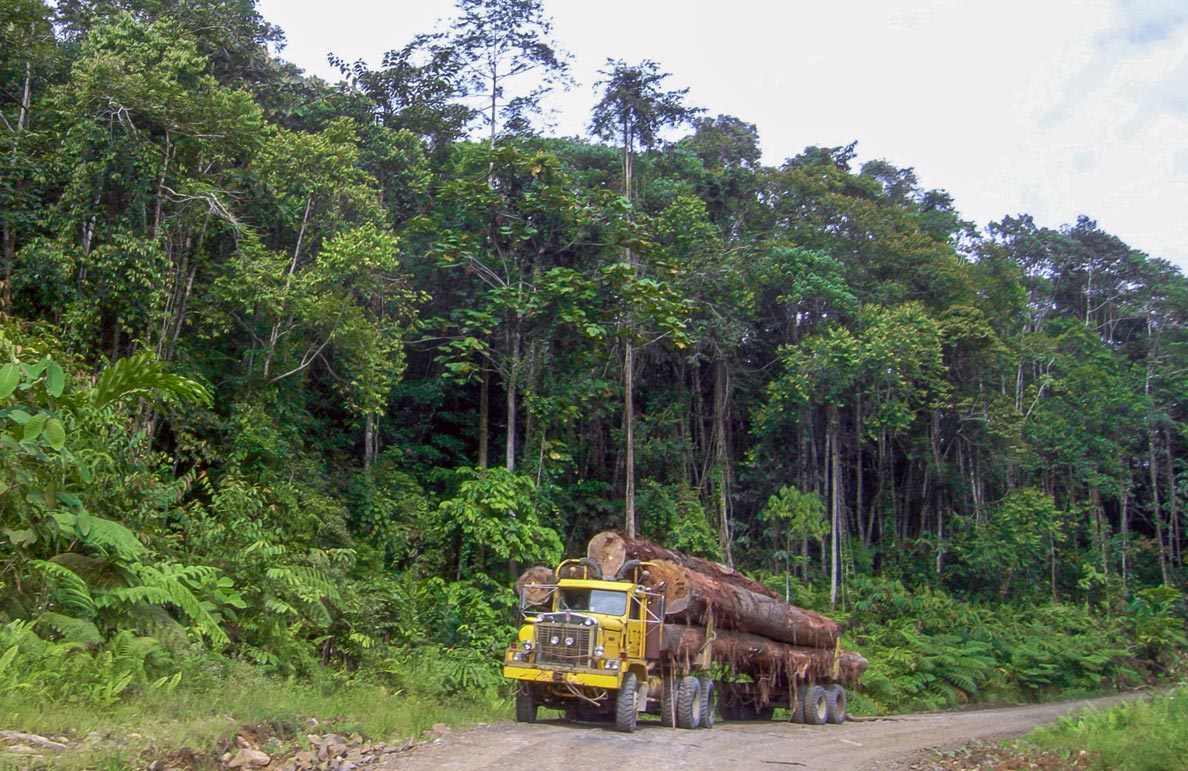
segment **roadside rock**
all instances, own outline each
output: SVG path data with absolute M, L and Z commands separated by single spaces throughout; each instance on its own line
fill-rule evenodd
M 39 735 L 6 730 L 0 732 L 0 740 L 10 747 L 10 752 L 16 747 L 22 746 L 51 751 L 59 754 L 70 749 L 69 745 L 63 742 L 53 740 Z
M 238 752 L 226 765 L 230 768 L 263 768 L 269 765 L 272 761 L 271 756 L 259 750 L 247 748 L 241 748 Z

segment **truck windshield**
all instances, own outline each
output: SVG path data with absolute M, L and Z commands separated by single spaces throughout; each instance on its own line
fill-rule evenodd
M 558 610 L 565 610 L 585 611 L 607 615 L 622 616 L 626 609 L 627 597 L 626 592 L 595 589 L 566 589 L 560 592 Z

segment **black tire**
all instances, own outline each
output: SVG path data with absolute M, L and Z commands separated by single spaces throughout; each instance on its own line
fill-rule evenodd
M 818 685 L 812 685 L 800 689 L 800 699 L 799 710 L 802 723 L 813 725 L 824 725 L 828 715 L 827 710 L 825 689 Z
M 617 731 L 629 733 L 633 732 L 637 729 L 639 687 L 636 675 L 628 672 L 624 677 L 616 698 L 615 711 L 615 727 Z
M 698 727 L 711 730 L 714 726 L 715 718 L 714 714 L 717 708 L 717 695 L 714 682 L 711 678 L 701 678 L 699 682 L 700 690 L 700 722 Z
M 825 697 L 827 713 L 827 722 L 834 724 L 841 724 L 845 722 L 847 717 L 847 695 L 845 689 L 839 684 L 831 684 L 825 687 Z
M 673 677 L 667 676 L 663 678 L 661 697 L 661 723 L 667 727 L 676 727 L 676 709 L 675 711 L 677 680 Z
M 790 722 L 795 723 L 804 723 L 803 698 L 807 695 L 808 685 L 804 684 L 799 684 L 790 699 Z
M 701 723 L 701 711 L 700 682 L 697 677 L 688 676 L 681 678 L 677 693 L 677 727 L 685 729 L 696 729 Z
M 538 705 L 537 706 L 535 695 L 530 686 L 521 686 L 517 692 L 515 698 L 515 718 L 517 722 L 532 723 L 536 722 Z

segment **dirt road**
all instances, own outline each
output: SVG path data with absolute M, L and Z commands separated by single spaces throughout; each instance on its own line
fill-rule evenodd
M 380 771 L 447 770 L 538 771 L 549 768 L 582 769 L 633 768 L 655 770 L 682 769 L 749 770 L 790 768 L 817 771 L 851 771 L 906 769 L 935 749 L 956 749 L 978 740 L 991 741 L 1022 735 L 1037 725 L 1055 720 L 1061 714 L 1091 705 L 1102 709 L 1126 696 L 1036 706 L 911 715 L 876 719 L 856 719 L 843 725 L 810 726 L 780 722 L 721 722 L 712 730 L 680 730 L 664 727 L 654 718 L 642 717 L 636 734 L 619 734 L 603 724 L 573 724 L 548 720 L 533 724 L 498 723 L 458 730 L 399 754 L 389 756 L 377 767 Z

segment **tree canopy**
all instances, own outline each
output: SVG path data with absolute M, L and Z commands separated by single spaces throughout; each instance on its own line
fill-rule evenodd
M 835 605 L 870 575 L 976 600 L 1083 601 L 1120 609 L 1148 587 L 1183 583 L 1188 469 L 1188 286 L 1178 268 L 1101 230 L 1089 216 L 1055 227 L 1015 213 L 979 230 L 945 191 L 924 189 L 912 169 L 873 159 L 855 170 L 856 146 L 812 147 L 777 167 L 763 164 L 755 125 L 691 108 L 657 63 L 609 60 L 587 138 L 553 138 L 525 119 L 568 67 L 537 0 L 461 0 L 449 31 L 416 36 L 373 69 L 340 61 L 342 84 L 303 77 L 267 52 L 282 34 L 247 2 L 18 2 L 0 9 L 0 514 L 0 621 L 27 620 L 41 635 L 93 644 L 127 628 L 164 638 L 168 629 L 285 671 L 327 660 L 357 661 L 378 641 L 417 642 L 389 608 L 418 608 L 439 644 L 488 654 L 492 636 L 450 612 L 495 594 L 523 564 L 577 552 L 593 533 L 623 524 L 665 545 L 732 563 L 793 591 L 793 583 L 829 585 Z

